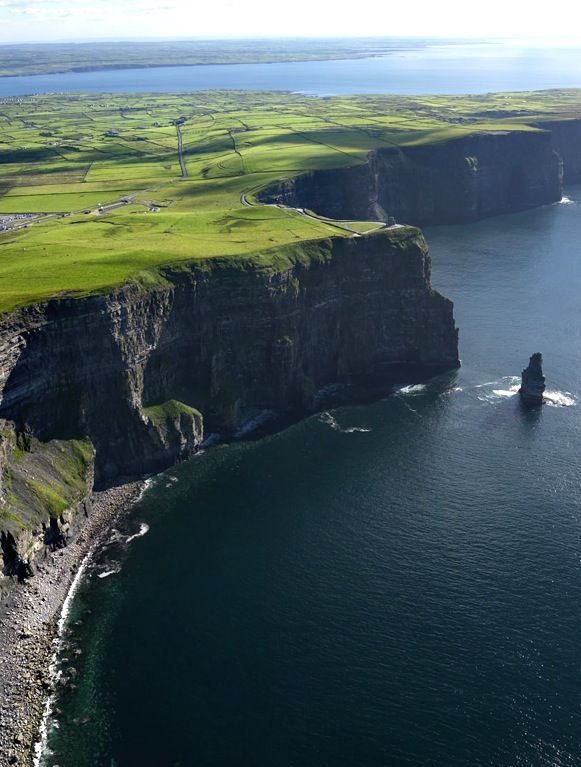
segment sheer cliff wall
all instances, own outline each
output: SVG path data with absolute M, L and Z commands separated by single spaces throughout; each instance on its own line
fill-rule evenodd
M 377 149 L 369 153 L 366 163 L 339 169 L 315 171 L 278 182 L 258 194 L 258 200 L 312 210 L 321 215 L 344 220 L 384 220 L 393 217 L 399 222 L 417 225 L 461 223 L 499 214 L 513 212 L 561 200 L 564 162 L 559 151 L 566 156 L 567 181 L 581 176 L 581 128 L 560 125 L 553 135 L 550 130 L 477 133 L 432 144 Z
M 102 296 L 56 300 L 19 310 L 0 323 L 0 416 L 8 427 L 7 440 L 13 449 L 2 476 L 14 478 L 14 463 L 43 445 L 88 441 L 94 450 L 95 486 L 106 486 L 122 479 L 161 470 L 193 454 L 208 433 L 219 433 L 225 440 L 237 435 L 248 421 L 267 411 L 273 419 L 290 419 L 318 409 L 323 391 L 338 387 L 360 399 L 367 392 L 386 392 L 390 382 L 424 377 L 458 366 L 457 336 L 451 302 L 430 287 L 430 258 L 420 231 L 405 226 L 362 237 L 329 239 L 286 247 L 245 260 L 214 259 L 157 272 L 146 287 L 131 283 Z M 0 500 L 0 527 L 14 533 L 29 525 L 11 491 Z M 66 506 L 58 502 L 30 523 L 48 525 L 51 514 L 59 516 Z

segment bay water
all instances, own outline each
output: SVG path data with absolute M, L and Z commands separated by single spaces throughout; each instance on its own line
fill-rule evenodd
M 0 98 L 42 93 L 99 92 L 187 92 L 218 89 L 285 90 L 320 96 L 375 93 L 406 94 L 455 94 L 579 87 L 581 83 L 581 45 L 551 46 L 511 41 L 444 45 L 428 40 L 424 45 L 383 56 L 353 60 L 190 66 L 81 72 L 0 78 Z

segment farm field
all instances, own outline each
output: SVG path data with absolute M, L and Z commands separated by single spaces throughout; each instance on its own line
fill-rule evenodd
M 273 181 L 314 169 L 335 168 L 363 163 L 369 151 L 379 147 L 432 143 L 483 130 L 539 130 L 530 124 L 548 117 L 581 114 L 581 91 L 571 90 L 467 97 L 439 97 L 413 98 L 368 96 L 321 98 L 275 92 L 210 92 L 175 95 L 60 95 L 7 98 L 0 101 L 0 229 L 0 311 L 5 312 L 17 306 L 55 295 L 81 295 L 107 289 L 161 265 L 202 258 L 253 256 L 283 244 L 369 231 L 378 225 L 368 222 L 330 222 L 276 206 L 252 205 L 254 193 Z

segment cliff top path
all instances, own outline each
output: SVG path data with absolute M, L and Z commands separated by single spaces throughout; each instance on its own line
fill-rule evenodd
M 284 206 L 256 204 L 256 193 L 274 183 L 310 171 L 364 165 L 371 150 L 435 144 L 480 132 L 541 131 L 543 121 L 581 117 L 581 90 L 476 96 L 411 98 L 380 96 L 325 98 L 266 92 L 210 92 L 176 95 L 59 95 L 6 98 L 0 102 L 0 312 L 5 313 L 19 306 L 54 297 L 102 292 L 133 278 L 147 285 L 159 279 L 155 267 L 203 258 L 255 256 L 280 245 L 335 236 L 351 237 L 383 225 L 368 221 L 332 221 Z

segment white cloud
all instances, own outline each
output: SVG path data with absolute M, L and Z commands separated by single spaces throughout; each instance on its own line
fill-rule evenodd
M 218 3 L 205 0 L 163 0 L 157 5 L 151 0 L 74 0 L 0 0 L 0 39 L 7 42 L 25 39 L 52 40 L 68 37 L 183 37 L 216 36 L 220 37 L 259 36 L 438 36 L 455 37 L 561 35 L 567 18 L 574 22 L 577 16 L 577 1 L 561 0 L 558 14 L 547 13 L 546 7 L 523 0 L 490 0 L 482 6 L 467 5 L 466 0 L 416 0 L 412 3 L 390 3 L 386 0 L 361 0 L 354 6 L 340 6 L 337 0 L 295 0 L 291 3 L 281 4 L 268 0 L 222 0 Z M 59 20 L 58 25 L 40 23 Z

